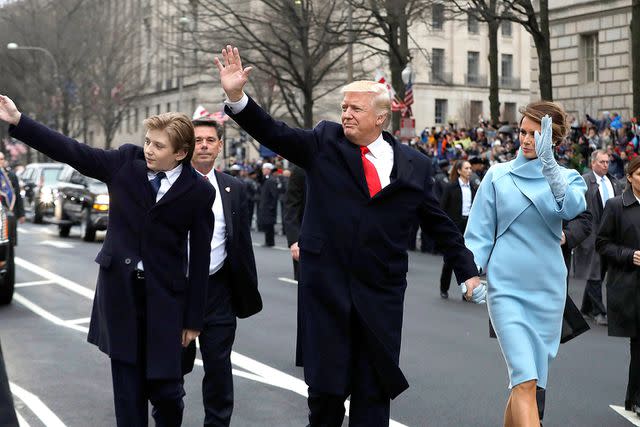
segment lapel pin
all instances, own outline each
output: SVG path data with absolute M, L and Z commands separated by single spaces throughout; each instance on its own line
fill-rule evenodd
M 229 193 L 231 191 L 230 187 L 225 187 L 225 191 Z

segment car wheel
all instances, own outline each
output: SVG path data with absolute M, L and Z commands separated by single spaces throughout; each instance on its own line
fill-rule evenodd
M 64 238 L 69 237 L 71 226 L 69 225 L 59 225 L 58 228 L 59 232 L 59 236 Z
M 90 209 L 86 208 L 83 211 L 81 226 L 81 236 L 84 241 L 91 242 L 95 241 L 96 230 L 91 221 Z
M 34 211 L 33 222 L 33 223 L 38 224 L 42 224 L 43 222 L 43 216 L 40 204 L 38 201 L 35 201 L 33 211 Z
M 15 281 L 15 273 L 14 250 L 12 245 L 9 245 L 7 249 L 9 251 L 7 259 L 6 273 L 3 279 L 0 283 L 0 305 L 5 305 L 9 304 L 12 300 L 13 295 L 14 291 Z

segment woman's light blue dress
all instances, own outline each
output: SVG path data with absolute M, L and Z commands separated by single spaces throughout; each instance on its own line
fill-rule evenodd
M 556 201 L 543 174 L 540 159 L 528 160 L 520 153 L 514 161 L 491 166 L 482 182 L 474 200 L 465 234 L 466 245 L 473 252 L 477 265 L 487 272 L 488 291 L 487 302 L 489 314 L 508 368 L 510 382 L 509 388 L 526 381 L 536 379 L 539 387 L 546 388 L 549 361 L 556 356 L 559 345 L 566 292 L 566 270 L 560 246 L 563 219 L 569 220 L 586 210 L 585 198 L 586 184 L 575 170 L 560 168 L 567 182 L 566 195 L 560 203 Z

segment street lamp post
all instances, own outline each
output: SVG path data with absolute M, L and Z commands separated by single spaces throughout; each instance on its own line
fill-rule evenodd
M 54 73 L 54 80 L 57 90 L 58 86 L 58 76 L 59 78 L 58 70 L 58 66 L 54 56 L 50 51 L 44 48 L 35 46 L 19 46 L 16 42 L 12 42 L 7 44 L 7 49 L 12 50 L 28 50 L 39 51 L 43 53 L 49 57 L 53 65 Z

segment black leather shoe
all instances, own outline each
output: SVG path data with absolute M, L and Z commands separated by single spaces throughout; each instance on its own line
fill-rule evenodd
M 448 292 L 446 291 L 441 291 L 440 295 L 442 299 L 448 299 Z
M 636 413 L 636 415 L 640 416 L 640 405 L 633 405 L 631 409 L 632 411 Z

